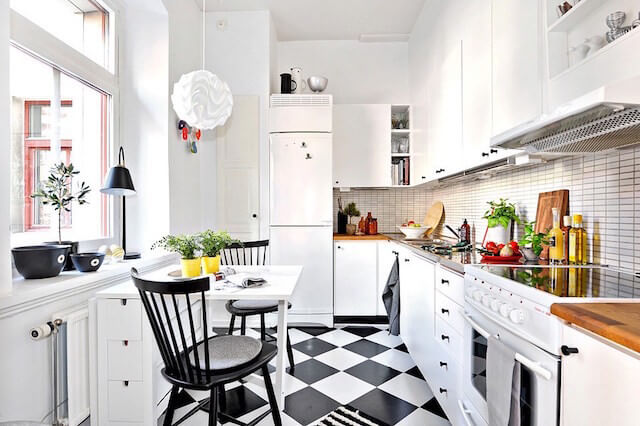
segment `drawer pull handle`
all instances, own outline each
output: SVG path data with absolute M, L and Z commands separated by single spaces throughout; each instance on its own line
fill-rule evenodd
M 124 340 L 123 343 L 124 346 L 128 346 L 128 340 Z
M 405 262 L 409 262 L 411 260 L 407 258 L 404 259 Z
M 563 355 L 568 356 L 572 354 L 576 354 L 580 352 L 579 351 L 578 348 L 569 347 L 565 345 L 561 346 L 561 351 Z
M 440 361 L 440 363 L 439 361 L 440 367 L 444 367 L 447 368 L 448 366 L 449 365 L 445 362 Z
M 444 340 L 442 341 L 446 340 L 446 341 L 450 342 L 450 340 L 449 336 L 442 334 L 441 336 L 441 340 Z
M 444 308 L 441 309 L 442 314 L 446 314 L 449 315 L 449 310 Z
M 129 385 L 129 381 L 125 381 L 123 382 L 125 387 L 128 387 Z
M 439 391 L 442 395 L 442 393 L 447 393 L 447 389 L 441 387 L 440 389 L 439 387 Z
M 127 299 L 121 299 L 121 304 L 122 306 L 126 306 L 127 304 Z
M 400 255 L 398 254 L 400 253 L 396 251 L 392 251 L 392 255 L 393 254 L 396 256 Z
M 450 284 L 449 280 L 441 279 L 441 283 L 444 285 L 450 285 Z

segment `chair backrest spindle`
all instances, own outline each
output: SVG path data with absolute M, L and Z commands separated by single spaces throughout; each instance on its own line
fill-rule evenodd
M 221 260 L 222 264 L 227 266 L 236 265 L 254 265 L 258 266 L 266 264 L 266 255 L 269 244 L 269 240 L 259 240 L 240 243 L 234 243 L 223 250 L 221 254 Z M 262 257 L 260 254 L 262 248 Z

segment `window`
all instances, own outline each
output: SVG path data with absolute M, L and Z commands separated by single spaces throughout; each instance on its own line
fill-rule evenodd
M 12 27 L 10 55 L 11 135 L 10 147 L 11 167 L 10 215 L 13 245 L 37 243 L 57 239 L 57 214 L 52 207 L 31 196 L 48 178 L 52 166 L 61 162 L 72 163 L 80 173 L 74 177 L 72 184 L 74 191 L 82 181 L 91 186 L 85 205 L 72 204 L 71 210 L 62 215 L 62 237 L 66 240 L 84 241 L 111 239 L 110 225 L 113 220 L 110 198 L 100 193 L 107 170 L 112 161 L 113 131 L 116 124 L 113 119 L 118 89 L 116 75 L 107 70 L 110 41 L 109 32 L 113 24 L 113 14 L 94 0 L 11 0 L 13 16 L 20 20 L 20 26 Z

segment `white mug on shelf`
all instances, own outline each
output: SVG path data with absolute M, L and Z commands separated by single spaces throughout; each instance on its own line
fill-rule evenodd
M 299 94 L 303 92 L 306 88 L 306 83 L 302 76 L 302 72 L 301 68 L 297 67 L 293 67 L 291 70 L 292 81 L 296 83 L 293 85 L 296 88 L 292 88 L 292 93 Z

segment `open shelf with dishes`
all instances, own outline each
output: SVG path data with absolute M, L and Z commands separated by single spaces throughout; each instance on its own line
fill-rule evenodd
M 391 105 L 391 111 L 390 148 L 391 184 L 395 187 L 407 186 L 411 184 L 410 178 L 412 149 L 411 138 L 411 109 L 409 105 Z
M 551 80 L 558 79 L 599 58 L 606 62 L 608 56 L 637 55 L 637 46 L 631 41 L 638 38 L 640 23 L 640 4 L 633 0 L 612 0 L 604 2 L 600 0 L 546 0 L 545 22 L 548 59 L 548 73 Z

